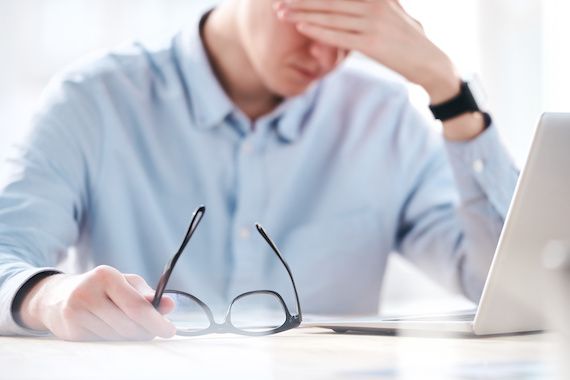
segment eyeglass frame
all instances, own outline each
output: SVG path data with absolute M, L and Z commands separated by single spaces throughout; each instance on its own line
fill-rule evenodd
M 255 225 L 258 232 L 268 244 L 274 253 L 285 268 L 293 286 L 298 314 L 292 315 L 281 295 L 273 290 L 258 290 L 246 292 L 239 295 L 234 298 L 228 307 L 225 318 L 223 323 L 218 324 L 215 320 L 211 309 L 202 301 L 192 294 L 177 290 L 171 290 L 165 289 L 176 264 L 181 256 L 204 215 L 206 210 L 205 206 L 201 205 L 195 210 L 186 234 L 177 252 L 165 266 L 162 274 L 159 279 L 153 299 L 152 304 L 157 310 L 164 293 L 181 295 L 190 298 L 198 304 L 203 310 L 209 321 L 210 325 L 206 329 L 194 331 L 189 331 L 177 330 L 176 334 L 182 336 L 197 336 L 215 333 L 231 333 L 249 336 L 262 336 L 271 335 L 299 327 L 302 321 L 302 313 L 297 288 L 291 271 L 289 266 L 283 257 L 276 245 L 260 224 Z M 249 296 L 254 294 L 268 294 L 275 297 L 280 302 L 286 317 L 284 323 L 280 326 L 267 331 L 250 331 L 239 329 L 232 324 L 231 317 L 231 311 L 234 304 L 242 298 Z

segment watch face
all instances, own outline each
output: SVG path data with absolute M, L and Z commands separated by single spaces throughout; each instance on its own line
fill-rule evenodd
M 478 106 L 480 110 L 484 111 L 488 111 L 488 102 L 487 97 L 481 82 L 480 77 L 476 74 L 474 74 L 465 80 L 470 91 Z

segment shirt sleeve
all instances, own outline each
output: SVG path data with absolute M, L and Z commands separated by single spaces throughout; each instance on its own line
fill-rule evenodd
M 492 125 L 473 141 L 463 142 L 446 142 L 446 151 L 460 197 L 460 202 L 458 214 L 466 238 L 463 257 L 462 286 L 466 294 L 475 300 L 479 299 L 494 254 L 519 176 L 519 171 L 500 139 L 496 126 Z
M 402 128 L 414 129 L 415 140 L 410 145 L 410 173 L 405 191 L 408 195 L 403 207 L 397 241 L 397 251 L 423 269 L 434 279 L 455 291 L 460 291 L 475 302 L 479 300 L 518 178 L 519 172 L 501 141 L 496 128 L 493 124 L 476 138 L 466 142 L 454 142 L 446 141 L 438 135 L 435 139 L 431 122 L 410 106 L 403 115 Z
M 504 218 L 507 213 L 519 175 L 519 171 L 501 141 L 496 126 L 493 124 L 480 135 L 471 141 L 463 142 L 446 141 L 446 148 L 449 160 L 463 203 L 467 203 L 478 198 L 486 197 L 494 209 Z
M 9 153 L 0 168 L 0 335 L 36 335 L 37 333 L 19 326 L 11 312 L 16 294 L 27 282 L 39 273 L 53 271 L 72 245 L 76 242 L 89 198 L 89 188 L 96 169 L 101 138 L 97 125 L 97 112 L 82 84 L 83 78 L 65 78 L 52 84 L 43 96 L 40 109 L 33 120 L 29 136 Z

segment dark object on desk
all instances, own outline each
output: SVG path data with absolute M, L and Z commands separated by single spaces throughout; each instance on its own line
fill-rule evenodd
M 273 252 L 284 266 L 292 283 L 296 301 L 298 315 L 292 315 L 280 294 L 271 290 L 260 290 L 243 293 L 235 298 L 230 305 L 223 323 L 217 324 L 209 307 L 202 301 L 193 295 L 177 290 L 165 290 L 173 270 L 176 264 L 205 213 L 205 206 L 200 206 L 194 213 L 185 237 L 178 251 L 165 267 L 164 271 L 160 278 L 152 304 L 157 309 L 163 294 L 172 297 L 176 305 L 175 313 L 168 315 L 177 328 L 177 334 L 185 336 L 195 336 L 213 333 L 231 333 L 252 336 L 261 336 L 274 334 L 298 327 L 303 319 L 296 285 L 289 267 L 273 241 L 259 224 L 256 225 L 257 230 L 271 248 Z

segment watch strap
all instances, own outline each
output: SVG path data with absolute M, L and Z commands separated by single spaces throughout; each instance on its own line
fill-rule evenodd
M 476 112 L 481 111 L 471 91 L 467 82 L 463 81 L 460 87 L 460 93 L 451 99 L 442 103 L 435 105 L 430 105 L 430 109 L 436 119 L 443 121 L 451 119 L 465 113 Z

